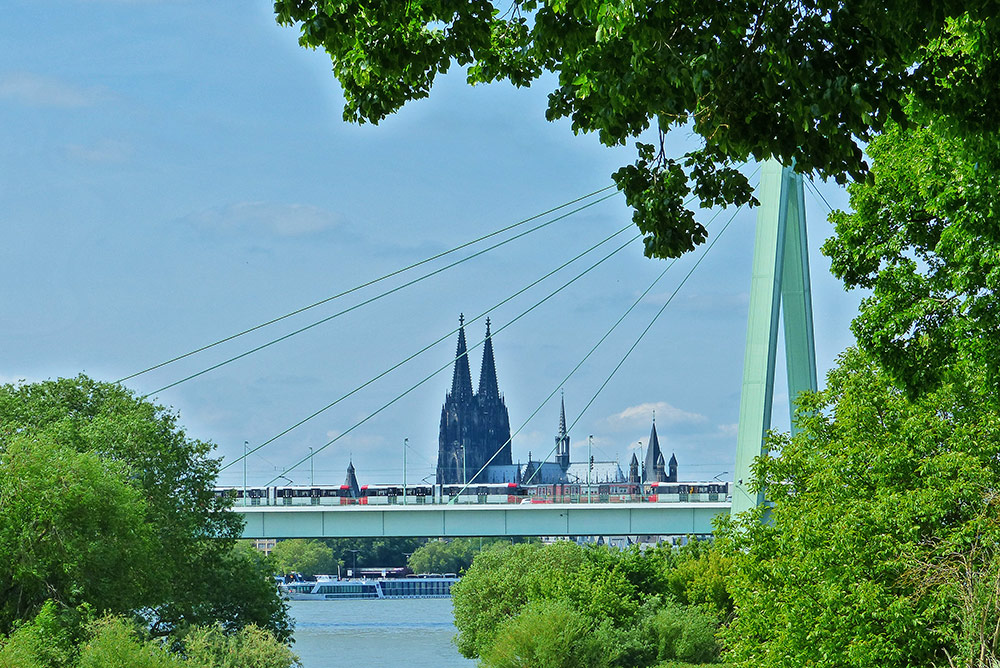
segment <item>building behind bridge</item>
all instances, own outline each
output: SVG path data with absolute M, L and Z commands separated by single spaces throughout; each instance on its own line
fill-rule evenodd
M 499 389 L 489 318 L 486 322 L 486 331 L 477 393 L 473 391 L 463 317 L 461 316 L 451 390 L 446 395 L 441 413 L 436 480 L 437 484 L 485 483 L 553 484 L 574 483 L 655 482 L 677 482 L 677 461 L 674 455 L 667 463 L 660 448 L 654 420 L 645 456 L 641 464 L 633 453 L 627 478 L 617 461 L 570 462 L 570 438 L 566 429 L 565 402 L 561 401 L 558 431 L 555 440 L 555 461 L 535 461 L 529 452 L 527 464 L 514 463 L 511 448 L 511 435 L 508 411 Z

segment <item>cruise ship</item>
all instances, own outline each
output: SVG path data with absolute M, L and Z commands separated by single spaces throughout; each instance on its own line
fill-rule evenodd
M 279 589 L 291 600 L 381 599 L 420 598 L 445 598 L 451 596 L 451 586 L 460 579 L 454 574 L 431 574 L 393 578 L 355 579 L 357 578 L 339 579 L 332 576 L 318 575 L 316 581 L 297 581 L 279 583 Z

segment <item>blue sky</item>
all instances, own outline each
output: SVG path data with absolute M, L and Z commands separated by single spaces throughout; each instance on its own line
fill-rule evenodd
M 468 87 L 457 69 L 439 80 L 432 94 L 379 125 L 352 126 L 341 121 L 343 99 L 325 54 L 299 48 L 296 30 L 275 25 L 269 2 L 11 1 L 0 28 L 5 55 L 0 64 L 0 197 L 4 242 L 0 247 L 0 382 L 81 374 L 111 381 L 316 301 L 606 186 L 614 169 L 635 159 L 631 148 L 610 149 L 544 117 L 547 78 L 528 91 L 504 85 Z M 155 395 L 160 403 L 177 408 L 190 436 L 215 442 L 226 461 L 270 438 L 455 328 L 459 312 L 479 314 L 628 223 L 630 214 L 619 196 L 255 354 Z M 584 459 L 587 436 L 593 433 L 596 457 L 628 460 L 640 440 L 645 442 L 654 408 L 662 447 L 678 456 L 682 478 L 707 479 L 732 470 L 755 213 L 743 211 L 572 431 L 574 459 Z M 514 428 L 528 422 L 513 441 L 514 459 L 545 455 L 554 444 L 559 394 L 541 403 L 665 266 L 645 258 L 637 241 L 494 337 L 499 380 Z M 408 476 L 411 481 L 433 472 L 440 408 L 452 376 L 445 370 L 315 456 L 316 482 L 340 483 L 352 456 L 362 483 L 401 479 L 403 438 L 409 438 Z M 456 339 L 451 338 L 249 457 L 250 482 L 263 482 L 342 433 L 452 358 Z M 485 246 L 480 245 L 185 360 L 126 382 L 141 395 L 339 311 Z M 817 246 L 831 233 L 824 207 L 807 191 L 818 359 L 822 375 L 852 340 L 848 325 L 858 300 L 831 277 Z M 568 420 L 574 421 L 701 252 L 680 260 L 564 387 Z M 592 254 L 490 314 L 495 331 L 596 260 Z M 833 206 L 845 206 L 846 194 L 834 184 L 816 184 Z M 468 327 L 469 344 L 482 340 L 481 320 Z M 308 482 L 308 466 L 284 474 L 298 483 Z M 241 465 L 224 472 L 223 483 L 242 481 Z M 689 139 L 679 132 L 670 143 L 681 152 Z M 474 383 L 479 369 L 479 349 L 471 354 Z M 774 424 L 788 426 L 780 407 Z M 724 211 L 710 231 L 730 218 Z

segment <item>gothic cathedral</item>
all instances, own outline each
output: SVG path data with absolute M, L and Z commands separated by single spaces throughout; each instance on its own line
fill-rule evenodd
M 473 392 L 464 326 L 464 317 L 460 316 L 459 336 L 451 390 L 447 395 L 441 413 L 437 475 L 437 484 L 449 484 L 488 480 L 484 470 L 488 466 L 512 466 L 510 425 L 507 408 L 498 387 L 489 318 L 486 322 L 486 330 L 478 392 Z

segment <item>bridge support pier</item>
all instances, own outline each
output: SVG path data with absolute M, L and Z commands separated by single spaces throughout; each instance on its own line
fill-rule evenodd
M 751 286 L 731 513 L 736 514 L 765 503 L 763 492 L 750 492 L 751 468 L 755 458 L 766 451 L 764 437 L 771 424 L 779 316 L 783 321 L 790 414 L 794 415 L 794 400 L 802 390 L 817 390 L 817 378 L 802 176 L 770 159 L 762 167 Z

